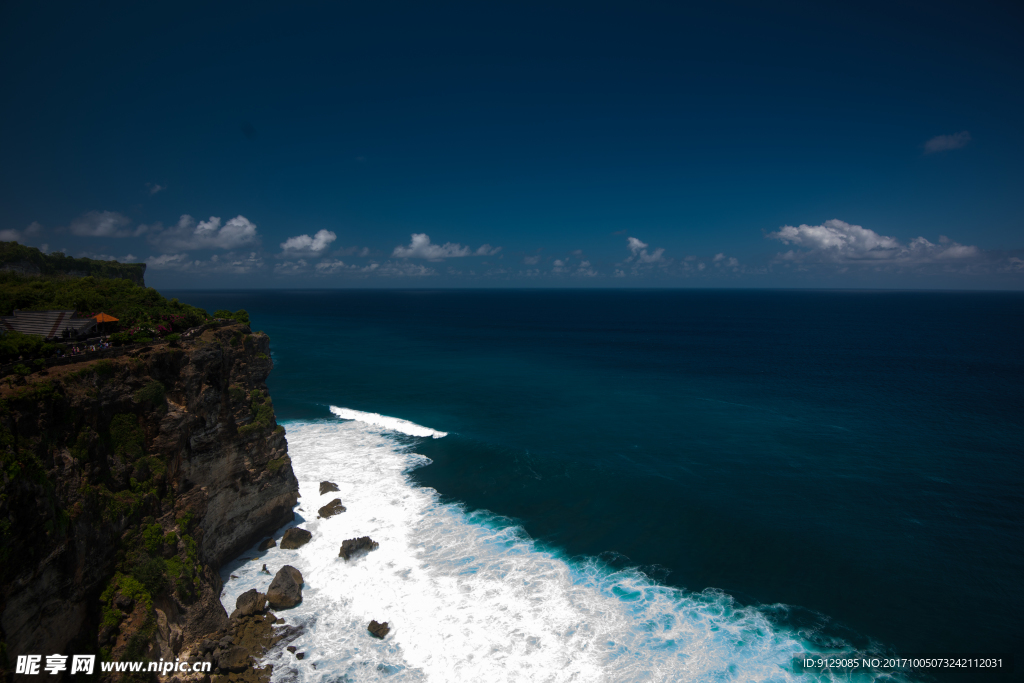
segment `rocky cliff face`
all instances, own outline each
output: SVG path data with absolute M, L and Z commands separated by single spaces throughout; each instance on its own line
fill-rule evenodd
M 224 633 L 229 621 L 219 601 L 219 565 L 292 519 L 298 492 L 282 428 L 277 426 L 264 382 L 271 369 L 268 338 L 239 324 L 205 330 L 188 343 L 147 347 L 128 357 L 52 368 L 0 387 L 0 455 L 2 462 L 0 505 L 0 648 L 0 665 L 11 678 L 18 654 L 95 654 L 111 660 L 177 658 L 211 633 Z

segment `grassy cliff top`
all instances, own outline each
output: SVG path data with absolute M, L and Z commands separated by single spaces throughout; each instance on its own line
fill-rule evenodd
M 125 279 L 144 287 L 144 275 L 146 267 L 144 263 L 123 264 L 115 261 L 103 261 L 86 258 L 73 258 L 60 253 L 45 254 L 38 249 L 11 242 L 0 241 L 0 271 L 11 271 L 29 275 L 37 275 L 53 277 L 64 276 L 78 277 L 89 276 L 108 279 Z

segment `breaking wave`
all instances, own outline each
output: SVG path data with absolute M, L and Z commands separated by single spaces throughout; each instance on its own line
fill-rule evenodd
M 381 415 L 377 413 L 369 413 L 336 406 L 330 406 L 331 413 L 342 419 L 353 420 L 392 431 L 396 431 L 413 436 L 439 438 L 447 436 L 447 432 L 437 431 L 402 419 Z
M 300 631 L 271 649 L 264 661 L 274 665 L 273 682 L 315 683 L 369 681 L 797 681 L 816 680 L 816 676 L 794 670 L 792 661 L 808 647 L 796 632 L 774 625 L 763 610 L 739 605 L 721 591 L 688 592 L 659 584 L 637 570 L 616 570 L 595 559 L 573 560 L 538 545 L 520 528 L 487 512 L 468 512 L 460 505 L 441 502 L 435 490 L 413 484 L 408 472 L 431 462 L 391 435 L 369 426 L 436 438 L 445 434 L 404 421 L 332 407 L 331 412 L 350 421 L 288 423 L 287 440 L 301 495 L 295 522 L 312 532 L 313 540 L 298 550 L 250 551 L 225 569 L 222 601 L 230 613 L 239 594 L 253 587 L 265 592 L 271 578 L 259 570 L 264 562 L 273 573 L 286 563 L 297 567 L 304 576 L 303 602 L 278 614 Z M 343 539 L 366 535 L 379 543 L 379 549 L 346 562 L 337 555 Z M 330 519 L 317 519 L 316 509 L 339 496 L 348 510 Z M 365 630 L 371 619 L 390 624 L 391 633 L 381 641 Z M 321 480 L 337 483 L 340 491 L 318 495 Z M 289 644 L 306 654 L 301 662 L 284 649 Z

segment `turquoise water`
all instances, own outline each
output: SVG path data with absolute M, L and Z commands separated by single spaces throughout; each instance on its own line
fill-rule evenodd
M 454 504 L 466 520 L 522 530 L 532 549 L 610 574 L 640 571 L 646 581 L 693 596 L 708 590 L 756 611 L 771 627 L 813 646 L 910 653 L 1011 653 L 1021 648 L 1024 568 L 1024 462 L 1024 295 L 1005 293 L 810 292 L 780 291 L 437 291 L 187 292 L 171 294 L 208 310 L 247 308 L 256 328 L 271 334 L 275 370 L 269 381 L 279 419 L 297 427 L 334 422 L 328 406 L 390 416 L 449 433 L 441 439 L 398 436 L 397 446 L 430 459 L 409 474 L 412 483 L 437 490 L 439 505 Z

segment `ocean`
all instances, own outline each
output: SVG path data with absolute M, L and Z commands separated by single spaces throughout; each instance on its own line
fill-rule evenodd
M 304 628 L 291 644 L 308 654 L 301 662 L 280 647 L 269 655 L 276 681 L 649 681 L 1010 680 L 1012 656 L 1022 654 L 1024 599 L 1024 293 L 728 290 L 288 290 L 167 292 L 206 310 L 246 308 L 254 329 L 270 333 L 275 368 L 268 382 L 279 422 L 284 423 L 301 495 L 296 522 L 314 533 L 314 541 L 297 551 L 248 552 L 224 569 L 226 607 L 247 588 L 267 588 L 260 566 L 294 565 L 305 575 L 304 601 L 281 615 Z M 1003 670 L 823 672 L 799 667 L 805 652 L 842 656 L 991 655 L 1005 658 Z M 348 562 L 336 557 L 342 539 L 366 535 L 381 543 L 379 549 Z M 316 519 L 316 508 L 340 496 L 348 511 L 329 520 Z M 370 619 L 388 622 L 393 632 L 380 642 L 364 631 Z M 323 479 L 338 483 L 338 494 L 318 495 Z

